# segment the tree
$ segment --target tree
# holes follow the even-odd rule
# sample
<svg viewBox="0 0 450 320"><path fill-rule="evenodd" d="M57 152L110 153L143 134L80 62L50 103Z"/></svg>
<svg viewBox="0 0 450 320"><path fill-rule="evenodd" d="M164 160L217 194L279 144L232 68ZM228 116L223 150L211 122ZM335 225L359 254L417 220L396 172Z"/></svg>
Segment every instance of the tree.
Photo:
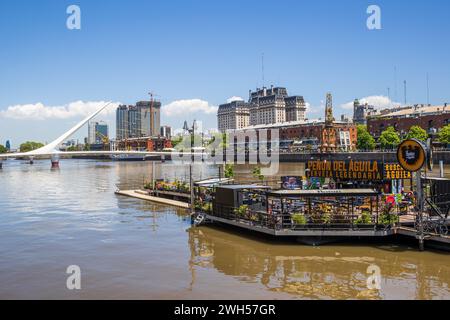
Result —
<svg viewBox="0 0 450 320"><path fill-rule="evenodd" d="M441 129L438 134L438 138L439 142L447 145L450 144L450 124L448 125L447 125L442 128Z"/></svg>
<svg viewBox="0 0 450 320"><path fill-rule="evenodd" d="M391 126L382 132L378 141L383 149L394 149L400 142L400 138L399 134L395 131L394 127Z"/></svg>
<svg viewBox="0 0 450 320"><path fill-rule="evenodd" d="M7 149L2 145L0 145L0 155L2 153L6 153L7 151Z"/></svg>
<svg viewBox="0 0 450 320"><path fill-rule="evenodd" d="M357 128L357 149L360 150L373 150L375 147L375 140L372 135L368 132L367 127L364 125L358 125Z"/></svg>
<svg viewBox="0 0 450 320"><path fill-rule="evenodd" d="M27 152L40 148L44 146L45 145L39 142L29 141L26 142L21 144L20 147L20 151L23 152Z"/></svg>
<svg viewBox="0 0 450 320"><path fill-rule="evenodd" d="M419 126L416 125L411 127L406 137L406 139L417 139L425 142L428 138L428 134L427 133L424 129Z"/></svg>
<svg viewBox="0 0 450 320"><path fill-rule="evenodd" d="M235 173L234 172L234 165L232 164L226 164L225 167L224 174L225 178L229 178L229 179L234 177Z"/></svg>

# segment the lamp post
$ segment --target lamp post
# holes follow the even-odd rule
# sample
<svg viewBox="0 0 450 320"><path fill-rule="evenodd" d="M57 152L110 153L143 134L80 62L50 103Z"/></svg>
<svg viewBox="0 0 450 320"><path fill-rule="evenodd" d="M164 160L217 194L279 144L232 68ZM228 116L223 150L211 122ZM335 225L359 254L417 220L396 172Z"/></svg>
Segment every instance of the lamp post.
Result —
<svg viewBox="0 0 450 320"><path fill-rule="evenodd" d="M195 135L196 123L194 119L191 129L188 130L189 133L191 138L191 160L189 165L190 187L190 204L191 214L194 214L195 212L194 186L193 179L193 168L194 156L193 151Z"/></svg>

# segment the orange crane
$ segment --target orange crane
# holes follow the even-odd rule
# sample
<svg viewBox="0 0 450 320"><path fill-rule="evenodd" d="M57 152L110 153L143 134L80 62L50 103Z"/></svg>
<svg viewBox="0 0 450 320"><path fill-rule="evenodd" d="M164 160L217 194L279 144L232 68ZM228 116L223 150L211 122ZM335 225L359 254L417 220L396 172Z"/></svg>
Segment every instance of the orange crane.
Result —
<svg viewBox="0 0 450 320"><path fill-rule="evenodd" d="M96 134L101 138L103 145L104 143L105 148L107 148L109 144L109 142L110 142L108 137L102 134L101 132L97 131L96 130Z"/></svg>

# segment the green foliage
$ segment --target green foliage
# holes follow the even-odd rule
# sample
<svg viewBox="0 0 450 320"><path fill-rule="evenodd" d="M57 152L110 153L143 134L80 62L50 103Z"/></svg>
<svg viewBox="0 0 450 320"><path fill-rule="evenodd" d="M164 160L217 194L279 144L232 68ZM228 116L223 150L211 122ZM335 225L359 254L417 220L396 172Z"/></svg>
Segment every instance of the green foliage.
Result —
<svg viewBox="0 0 450 320"><path fill-rule="evenodd" d="M448 125L447 125L442 128L441 129L438 134L438 138L439 142L447 145L450 144L450 124Z"/></svg>
<svg viewBox="0 0 450 320"><path fill-rule="evenodd" d="M372 221L370 213L366 211L363 211L361 216L359 217L355 220L355 224L372 224Z"/></svg>
<svg viewBox="0 0 450 320"><path fill-rule="evenodd" d="M306 218L303 214L297 213L296 213L292 215L292 221L297 225L305 225L307 223L307 219Z"/></svg>
<svg viewBox="0 0 450 320"><path fill-rule="evenodd" d="M324 213L322 216L322 223L325 224L330 224L332 220L332 218L331 214L327 213Z"/></svg>
<svg viewBox="0 0 450 320"><path fill-rule="evenodd" d="M392 225L399 222L399 216L395 214L384 213L379 216L379 224L384 225Z"/></svg>
<svg viewBox="0 0 450 320"><path fill-rule="evenodd" d="M7 151L6 147L5 147L2 145L0 145L0 155L2 153L6 153Z"/></svg>
<svg viewBox="0 0 450 320"><path fill-rule="evenodd" d="M45 145L39 142L28 141L26 142L21 144L20 147L20 151L23 152L27 152L40 148L44 146Z"/></svg>
<svg viewBox="0 0 450 320"><path fill-rule="evenodd" d="M239 208L234 209L234 213L238 216L241 217L245 217L247 214L249 210L249 209L248 205L242 205L238 207Z"/></svg>
<svg viewBox="0 0 450 320"><path fill-rule="evenodd" d="M233 178L235 174L234 171L234 165L232 164L226 164L225 167L224 174L225 178Z"/></svg>
<svg viewBox="0 0 450 320"><path fill-rule="evenodd" d="M411 127L406 137L406 139L417 139L425 142L428 138L428 134L427 133L424 129L419 126L416 125Z"/></svg>
<svg viewBox="0 0 450 320"><path fill-rule="evenodd" d="M84 146L84 151L90 151L90 144L87 144L87 142Z"/></svg>
<svg viewBox="0 0 450 320"><path fill-rule="evenodd" d="M382 132L378 141L383 149L394 149L400 142L400 138L399 133L395 131L394 127L391 126Z"/></svg>
<svg viewBox="0 0 450 320"><path fill-rule="evenodd" d="M375 140L372 135L368 132L367 127L364 125L358 125L357 128L357 146L358 150L373 150L375 147Z"/></svg>
<svg viewBox="0 0 450 320"><path fill-rule="evenodd" d="M173 148L175 148L182 140L183 139L182 136L175 136L177 137L172 137L171 142Z"/></svg>
<svg viewBox="0 0 450 320"><path fill-rule="evenodd" d="M261 170L262 169L258 166L257 166L253 168L252 173L253 177L258 179L262 181L264 180L264 175L262 175Z"/></svg>

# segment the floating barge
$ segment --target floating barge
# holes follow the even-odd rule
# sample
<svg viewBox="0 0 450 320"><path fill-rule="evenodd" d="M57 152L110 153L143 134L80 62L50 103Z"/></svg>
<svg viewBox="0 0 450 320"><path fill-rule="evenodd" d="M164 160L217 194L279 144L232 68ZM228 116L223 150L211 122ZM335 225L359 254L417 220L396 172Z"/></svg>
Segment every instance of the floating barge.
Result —
<svg viewBox="0 0 450 320"><path fill-rule="evenodd" d="M415 238L417 233L415 229L403 227L399 216L395 213L391 213L383 206L382 195L376 191L371 189L305 190L272 190L266 186L250 185L224 185L217 187L210 211L197 211L207 222L223 224L271 236L284 238L291 237L302 243L317 245L349 239L380 239L402 235ZM430 235L425 239L429 242L437 242L448 247L450 241L450 237L443 235Z"/></svg>

